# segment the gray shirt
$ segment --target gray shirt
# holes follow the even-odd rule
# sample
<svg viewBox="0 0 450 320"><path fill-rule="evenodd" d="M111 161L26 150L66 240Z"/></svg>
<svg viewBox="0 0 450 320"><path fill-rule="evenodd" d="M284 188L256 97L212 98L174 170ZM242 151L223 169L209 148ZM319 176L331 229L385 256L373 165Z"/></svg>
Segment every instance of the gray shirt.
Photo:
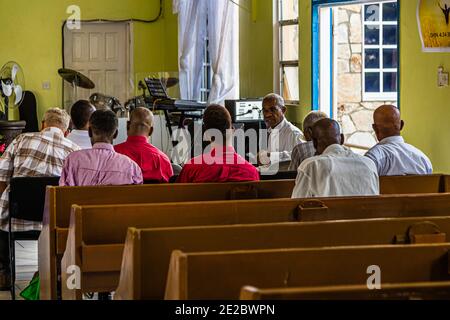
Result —
<svg viewBox="0 0 450 320"><path fill-rule="evenodd" d="M411 145L407 144L401 136L392 136L384 139L377 145L367 152L366 156L372 160L376 164L378 172L380 176L392 176L415 175L423 175L432 174L433 168L430 160L423 152Z"/></svg>

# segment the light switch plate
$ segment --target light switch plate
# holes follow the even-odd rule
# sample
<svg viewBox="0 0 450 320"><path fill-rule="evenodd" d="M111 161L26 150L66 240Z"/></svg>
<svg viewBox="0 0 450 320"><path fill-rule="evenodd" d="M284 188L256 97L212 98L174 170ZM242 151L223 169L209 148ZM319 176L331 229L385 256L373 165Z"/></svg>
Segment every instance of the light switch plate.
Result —
<svg viewBox="0 0 450 320"><path fill-rule="evenodd" d="M449 73L443 72L444 73L440 73L438 77L438 86L441 87L448 87L449 85Z"/></svg>
<svg viewBox="0 0 450 320"><path fill-rule="evenodd" d="M50 81L44 81L42 84L42 89L45 90L49 90L51 89L51 85Z"/></svg>

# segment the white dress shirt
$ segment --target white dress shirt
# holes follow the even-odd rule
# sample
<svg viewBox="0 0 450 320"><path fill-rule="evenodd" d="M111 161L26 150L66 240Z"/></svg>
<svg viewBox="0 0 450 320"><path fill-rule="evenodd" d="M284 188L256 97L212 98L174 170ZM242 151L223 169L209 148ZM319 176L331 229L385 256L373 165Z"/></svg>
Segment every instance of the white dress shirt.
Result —
<svg viewBox="0 0 450 320"><path fill-rule="evenodd" d="M277 126L273 129L269 128L268 131L269 135L268 146L268 151L270 154L270 161L272 164L277 163L291 161L291 154L295 146L302 142L304 138L302 131L298 128L285 119Z"/></svg>
<svg viewBox="0 0 450 320"><path fill-rule="evenodd" d="M82 149L84 150L88 149L92 149L92 147L91 140L89 136L89 132L84 130L73 130L66 138L73 142L77 145Z"/></svg>
<svg viewBox="0 0 450 320"><path fill-rule="evenodd" d="M366 157L358 155L353 152L349 149L340 145L336 144L328 147L322 155L307 159L300 165L292 198L330 197L353 196L362 196L379 195L379 179L376 167L372 160Z"/></svg>
<svg viewBox="0 0 450 320"><path fill-rule="evenodd" d="M401 136L392 136L384 139L377 145L367 152L366 156L372 160L376 165L380 176L392 176L415 175L423 175L432 174L433 168L430 160L424 153L413 146L406 143Z"/></svg>

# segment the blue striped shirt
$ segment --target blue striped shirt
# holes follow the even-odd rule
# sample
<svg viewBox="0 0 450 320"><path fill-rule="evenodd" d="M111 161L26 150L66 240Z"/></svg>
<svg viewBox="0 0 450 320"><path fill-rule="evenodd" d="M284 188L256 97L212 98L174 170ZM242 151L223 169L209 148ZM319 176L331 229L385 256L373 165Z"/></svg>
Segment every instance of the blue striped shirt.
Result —
<svg viewBox="0 0 450 320"><path fill-rule="evenodd" d="M411 145L407 144L401 136L392 136L384 139L378 144L367 152L366 156L372 160L376 164L379 176L392 176L415 175L423 175L432 174L433 168L430 160L423 152Z"/></svg>

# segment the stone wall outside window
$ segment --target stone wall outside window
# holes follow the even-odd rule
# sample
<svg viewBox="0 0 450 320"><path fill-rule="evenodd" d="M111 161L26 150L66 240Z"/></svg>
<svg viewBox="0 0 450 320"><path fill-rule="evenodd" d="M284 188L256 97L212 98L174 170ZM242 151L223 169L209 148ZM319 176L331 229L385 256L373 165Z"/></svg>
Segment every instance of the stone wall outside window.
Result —
<svg viewBox="0 0 450 320"><path fill-rule="evenodd" d="M364 146L369 148L376 144L376 137L372 129L373 119L373 113L375 109L384 104L392 104L397 105L397 101L363 101L362 74L362 11L363 7L360 5L339 6L334 9L335 25L335 35L337 38L335 50L335 54L337 66L337 75L336 79L337 91L337 119L341 124L347 143L360 146Z"/></svg>

